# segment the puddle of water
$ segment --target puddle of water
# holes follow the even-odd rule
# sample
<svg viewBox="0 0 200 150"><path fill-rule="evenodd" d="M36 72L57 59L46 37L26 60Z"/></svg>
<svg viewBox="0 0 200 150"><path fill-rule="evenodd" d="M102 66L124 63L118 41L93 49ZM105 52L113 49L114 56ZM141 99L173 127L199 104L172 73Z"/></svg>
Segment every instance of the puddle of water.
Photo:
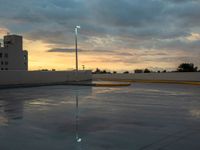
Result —
<svg viewBox="0 0 200 150"><path fill-rule="evenodd" d="M157 84L135 84L129 87L110 88L104 87L59 86L24 89L0 90L0 149L13 150L11 149L30 150L40 149L57 150L72 149L103 150L107 149L111 150L128 149L157 149L161 148L177 150L191 149L191 145L200 150L199 137L200 139L200 120L199 116L200 100L200 88L196 87L187 88L179 86L169 86ZM181 131L178 135L177 131Z"/></svg>

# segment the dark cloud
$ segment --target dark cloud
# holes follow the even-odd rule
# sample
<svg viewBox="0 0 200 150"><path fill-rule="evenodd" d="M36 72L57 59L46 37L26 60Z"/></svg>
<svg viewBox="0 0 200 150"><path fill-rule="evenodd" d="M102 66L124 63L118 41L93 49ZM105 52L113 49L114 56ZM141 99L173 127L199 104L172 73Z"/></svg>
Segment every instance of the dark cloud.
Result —
<svg viewBox="0 0 200 150"><path fill-rule="evenodd" d="M167 41L159 41L156 46L156 49L172 50L176 51L177 50L182 51L180 50L184 51L188 51L192 53L193 52L200 52L200 40L191 41L175 40L168 40L170 41L165 42Z"/></svg>
<svg viewBox="0 0 200 150"><path fill-rule="evenodd" d="M46 51L49 52L56 52L59 53L57 52L62 53L70 53L75 52L75 49L71 48L53 48L49 50ZM83 51L79 49L78 51Z"/></svg>
<svg viewBox="0 0 200 150"><path fill-rule="evenodd" d="M178 4L182 3L195 2L199 2L199 0L165 0L163 1L168 1L174 3L178 3Z"/></svg>
<svg viewBox="0 0 200 150"><path fill-rule="evenodd" d="M129 56L133 55L132 53L124 52L120 52L113 50L114 51L108 50L88 50L78 49L79 52L84 53L91 54L93 55L99 53L97 54L102 54L100 53L104 54L106 53L108 55L114 55L125 56ZM52 48L48 50L47 51L47 52L51 52L62 53L75 53L75 49L73 48Z"/></svg>
<svg viewBox="0 0 200 150"><path fill-rule="evenodd" d="M102 0L96 0L91 3L90 4L93 9L91 9L91 10L95 17L97 22L117 27L115 26L130 27L134 27L139 28L142 26L146 26L147 22L149 24L156 24L157 20L158 22L160 18L160 16L164 7L163 3L158 1L145 0L142 2L139 0L133 0L135 1L129 0L125 0L127 1L121 0L116 1L108 0L110 1Z"/></svg>
<svg viewBox="0 0 200 150"><path fill-rule="evenodd" d="M188 11L187 7L194 6L190 3L187 5L174 7L167 5L165 1L153 0L145 0L142 2L139 0L120 0L116 1L110 0L109 1L105 0L85 1L81 0L70 0L66 1L62 0L57 1L53 0L29 1L21 0L20 6L18 2L7 2L3 4L0 8L2 9L1 17L11 21L17 21L24 24L31 25L31 26L30 30L35 31L34 29L38 30L42 30L44 25L50 31L56 29L50 24L56 24L55 27L59 28L63 31L71 29L71 31L76 24L81 24L84 28L84 33L90 35L98 33L98 34L125 35L133 35L141 38L146 37L151 37L155 38L164 37L175 37L184 35L188 32L180 29L177 31L178 28L171 28L176 23L178 18L174 18L175 14L170 15L170 10L172 13L174 9L179 8L177 11L178 15L184 15L184 11L183 13L182 10ZM194 16L194 13L190 8L188 13L192 13L191 16ZM166 32L165 27L166 27L170 27ZM13 6L16 9L13 13ZM8 25L12 28L17 28L10 25ZM34 24L34 28L33 26L30 24ZM195 7L200 8L196 6Z"/></svg>
<svg viewBox="0 0 200 150"><path fill-rule="evenodd" d="M45 30L51 32L51 30L57 30L54 28L59 28L63 32L67 30L72 33L73 31L73 27L77 24L81 24L84 28L83 33L88 36L95 35L103 35L107 34L114 35L130 36L134 38L149 38L149 37L158 39L161 38L171 38L183 36L189 34L190 30L178 28L178 25L187 22L181 19L184 17L186 18L188 24L196 24L197 20L195 22L193 21L199 17L199 5L193 4L192 1L187 3L183 5L171 5L166 3L166 1L156 0L145 0L142 2L139 0L120 0L116 1L112 0L94 0L96 1L70 0L66 1L62 0L52 0L30 1L20 0L21 2L19 6L17 2L6 2L2 8L4 12L1 17L9 19L13 21L17 21L26 24L34 24L34 27L31 25L31 32L38 32L34 30ZM174 0L170 2L176 3L180 1ZM15 6L15 12L10 10ZM10 25L13 29L17 28Z"/></svg>
<svg viewBox="0 0 200 150"><path fill-rule="evenodd" d="M74 43L74 36L71 32L70 36L71 35L70 37L68 32L67 34L67 31L57 30L58 29L54 30L49 30L43 29L45 30L39 30L27 33L25 33L25 38L32 40L40 40L44 42L46 42L50 44L55 44L60 45L65 44L63 45L67 44L66 45L68 44L69 45Z"/></svg>

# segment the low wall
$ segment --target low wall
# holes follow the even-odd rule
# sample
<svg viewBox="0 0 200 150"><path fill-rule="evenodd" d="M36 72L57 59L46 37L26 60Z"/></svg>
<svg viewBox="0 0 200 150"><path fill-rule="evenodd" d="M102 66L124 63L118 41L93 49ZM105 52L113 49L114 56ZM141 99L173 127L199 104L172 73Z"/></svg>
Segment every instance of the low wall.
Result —
<svg viewBox="0 0 200 150"><path fill-rule="evenodd" d="M79 81L91 80L92 78L92 76L91 71L77 71L79 72L73 71L0 71L0 86L9 85L21 85L34 84L32 85L41 84L50 84L66 82Z"/></svg>
<svg viewBox="0 0 200 150"><path fill-rule="evenodd" d="M126 74L93 74L92 76L94 80L99 79L116 80L161 80L178 81L200 81L200 72L189 72L185 73L179 72L173 72L171 73L144 73Z"/></svg>

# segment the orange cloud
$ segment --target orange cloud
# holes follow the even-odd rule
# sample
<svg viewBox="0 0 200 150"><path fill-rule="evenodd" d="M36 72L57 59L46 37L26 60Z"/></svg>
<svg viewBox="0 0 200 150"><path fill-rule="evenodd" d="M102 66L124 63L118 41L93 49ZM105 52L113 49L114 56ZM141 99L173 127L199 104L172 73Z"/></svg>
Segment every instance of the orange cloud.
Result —
<svg viewBox="0 0 200 150"><path fill-rule="evenodd" d="M200 40L200 34L198 33L191 33L191 35L186 38L187 40L192 41Z"/></svg>
<svg viewBox="0 0 200 150"><path fill-rule="evenodd" d="M1 28L0 26L0 37L2 37L8 33L9 33L9 30L6 28Z"/></svg>

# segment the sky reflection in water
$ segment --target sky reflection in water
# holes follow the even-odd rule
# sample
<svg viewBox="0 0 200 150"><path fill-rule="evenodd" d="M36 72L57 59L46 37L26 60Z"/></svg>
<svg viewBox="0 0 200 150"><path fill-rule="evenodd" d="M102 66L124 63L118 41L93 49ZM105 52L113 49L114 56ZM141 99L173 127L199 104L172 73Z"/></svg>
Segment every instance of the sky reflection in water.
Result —
<svg viewBox="0 0 200 150"><path fill-rule="evenodd" d="M176 150L200 149L199 138L200 140L200 119L199 115L200 105L200 88L195 86L183 85L149 84L134 84L129 87L119 87L115 88L103 87L89 87L67 86L58 86L46 87L0 90L0 149L5 150L11 150L15 149L26 150L41 150L45 149L52 150L76 149L95 150L102 150L107 149L116 150L120 149L127 150L171 149ZM78 105L75 104L78 100Z"/></svg>

